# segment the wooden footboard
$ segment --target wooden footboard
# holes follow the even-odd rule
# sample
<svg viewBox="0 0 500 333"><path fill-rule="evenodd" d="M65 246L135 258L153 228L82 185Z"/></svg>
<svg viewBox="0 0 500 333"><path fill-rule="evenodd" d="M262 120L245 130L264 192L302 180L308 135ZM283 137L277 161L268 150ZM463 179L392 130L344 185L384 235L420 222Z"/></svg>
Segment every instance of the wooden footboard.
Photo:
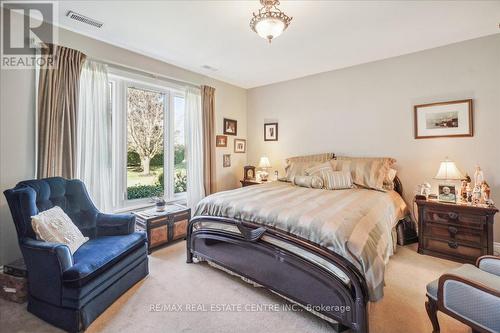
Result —
<svg viewBox="0 0 500 333"><path fill-rule="evenodd" d="M207 216L198 216L191 220L188 227L187 244L187 262L192 263L193 255L212 262L222 267L259 284L303 306L312 312L327 317L356 332L368 332L368 315L367 310L368 294L365 279L356 267L346 259L333 252L304 240L273 229L246 222L231 219ZM344 274L344 278L311 261L261 239L264 235L308 251L332 264ZM215 222L238 227L239 233L234 233L218 229L198 227L201 222Z"/></svg>

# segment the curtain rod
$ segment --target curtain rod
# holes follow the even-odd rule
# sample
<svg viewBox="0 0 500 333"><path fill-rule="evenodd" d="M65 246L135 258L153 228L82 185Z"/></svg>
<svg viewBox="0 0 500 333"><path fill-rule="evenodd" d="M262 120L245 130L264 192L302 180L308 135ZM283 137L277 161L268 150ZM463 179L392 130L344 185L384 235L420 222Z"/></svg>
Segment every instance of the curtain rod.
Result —
<svg viewBox="0 0 500 333"><path fill-rule="evenodd" d="M99 62L118 69L135 72L137 74L148 76L152 78L162 80L179 85L192 87L199 88L202 86L201 85L182 80L174 79L165 75L157 74L147 71L133 67L109 61L105 61L103 60L90 57L87 57L88 60Z"/></svg>

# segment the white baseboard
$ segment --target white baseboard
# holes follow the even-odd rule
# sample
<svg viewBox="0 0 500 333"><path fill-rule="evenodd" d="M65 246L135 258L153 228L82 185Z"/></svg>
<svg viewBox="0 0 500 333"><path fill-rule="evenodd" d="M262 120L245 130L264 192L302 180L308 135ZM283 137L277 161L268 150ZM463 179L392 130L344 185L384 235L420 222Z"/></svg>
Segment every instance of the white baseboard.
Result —
<svg viewBox="0 0 500 333"><path fill-rule="evenodd" d="M500 242L494 242L493 246L494 248L494 254L496 255L500 255Z"/></svg>

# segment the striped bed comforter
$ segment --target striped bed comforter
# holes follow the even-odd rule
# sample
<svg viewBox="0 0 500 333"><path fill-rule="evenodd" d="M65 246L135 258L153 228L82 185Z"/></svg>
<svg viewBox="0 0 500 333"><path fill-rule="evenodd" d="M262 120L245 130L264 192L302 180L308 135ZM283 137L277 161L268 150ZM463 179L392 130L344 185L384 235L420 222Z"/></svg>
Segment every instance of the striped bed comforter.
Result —
<svg viewBox="0 0 500 333"><path fill-rule="evenodd" d="M363 189L335 190L326 190L305 188L282 182L272 182L267 184L246 187L234 190L221 192L209 196L200 201L194 215L206 215L233 218L272 227L306 239L331 250L348 259L364 274L368 287L371 302L383 298L384 270L389 258L393 253L392 231L398 221L403 218L406 211L406 204L396 191L385 192Z"/></svg>

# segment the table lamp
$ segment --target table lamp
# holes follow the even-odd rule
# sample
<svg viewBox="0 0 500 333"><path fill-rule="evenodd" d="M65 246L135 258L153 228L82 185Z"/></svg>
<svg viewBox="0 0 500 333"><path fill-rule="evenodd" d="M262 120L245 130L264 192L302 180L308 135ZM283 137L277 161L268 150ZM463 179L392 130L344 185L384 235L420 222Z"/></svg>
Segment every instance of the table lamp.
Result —
<svg viewBox="0 0 500 333"><path fill-rule="evenodd" d="M267 169L271 167L270 162L268 158L264 156L265 157L261 157L258 167L262 170L260 174L261 180L262 181L267 181L268 179L269 173L268 175Z"/></svg>
<svg viewBox="0 0 500 333"><path fill-rule="evenodd" d="M451 185L449 181L456 181L460 180L464 178L463 174L461 173L454 162L450 160L446 159L441 162L439 169L434 179L440 180L444 180L444 184L439 184L439 200L449 202L456 202L456 197L455 186Z"/></svg>

